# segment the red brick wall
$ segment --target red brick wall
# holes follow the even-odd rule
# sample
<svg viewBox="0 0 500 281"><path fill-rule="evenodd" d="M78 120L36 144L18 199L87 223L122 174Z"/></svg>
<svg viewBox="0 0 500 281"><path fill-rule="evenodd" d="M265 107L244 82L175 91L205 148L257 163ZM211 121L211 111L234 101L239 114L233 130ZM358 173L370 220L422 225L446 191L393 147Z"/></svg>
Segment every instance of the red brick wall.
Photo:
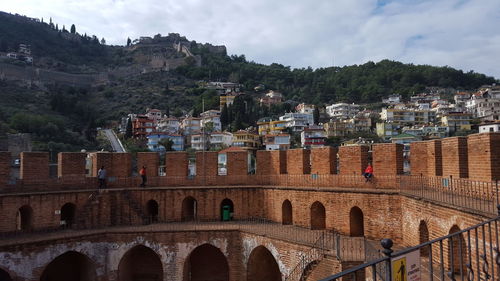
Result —
<svg viewBox="0 0 500 281"><path fill-rule="evenodd" d="M230 176L234 176L245 175L245 177L248 173L248 152L246 151L228 151L227 153L226 151L227 157L227 175Z"/></svg>
<svg viewBox="0 0 500 281"><path fill-rule="evenodd" d="M137 167L138 173L143 166L146 166L146 172L147 176L158 176L159 160L159 154L156 152L138 152L137 155Z"/></svg>
<svg viewBox="0 0 500 281"><path fill-rule="evenodd" d="M403 174L403 144L377 144L372 146L372 154L373 162L374 174L383 176L386 175L390 176L395 175Z"/></svg>
<svg viewBox="0 0 500 281"><path fill-rule="evenodd" d="M129 177L131 176L132 168L132 158L130 153L111 153L112 161L112 166L110 170L109 171L109 176L118 177L118 178Z"/></svg>
<svg viewBox="0 0 500 281"><path fill-rule="evenodd" d="M271 170L272 165L271 160L271 151L262 150L258 150L256 154L256 174L261 175L268 175L272 174L272 168Z"/></svg>
<svg viewBox="0 0 500 281"><path fill-rule="evenodd" d="M287 151L281 150L279 151L271 151L271 168L272 174L286 174L287 172Z"/></svg>
<svg viewBox="0 0 500 281"><path fill-rule="evenodd" d="M345 175L361 175L366 167L368 163L368 146L360 145L355 145L353 146L343 146L339 148L340 173L340 174Z"/></svg>
<svg viewBox="0 0 500 281"><path fill-rule="evenodd" d="M292 149L286 151L287 159L287 174L291 175L311 174L310 155L310 150L306 149Z"/></svg>
<svg viewBox="0 0 500 281"><path fill-rule="evenodd" d="M188 174L188 156L186 152L167 152L166 155L166 176L182 177L186 177Z"/></svg>
<svg viewBox="0 0 500 281"><path fill-rule="evenodd" d="M85 165L86 153L72 152L59 152L58 155L58 177L85 177L86 172L85 169Z"/></svg>
<svg viewBox="0 0 500 281"><path fill-rule="evenodd" d="M109 176L109 174L112 168L113 164L111 153L107 152L95 152L97 153L93 153L89 154L89 155L92 160L92 169L91 174L93 177L97 177L98 170L103 166L107 172L107 176Z"/></svg>
<svg viewBox="0 0 500 281"><path fill-rule="evenodd" d="M425 142L414 142L410 144L410 161L411 175L415 175L419 176L421 175L425 176L428 174L427 165L427 143Z"/></svg>
<svg viewBox="0 0 500 281"><path fill-rule="evenodd" d="M32 180L38 180L42 181L49 178L49 156L48 152L21 152L21 156L20 177L21 179Z"/></svg>
<svg viewBox="0 0 500 281"><path fill-rule="evenodd" d="M443 176L447 177L464 178L468 178L468 161L467 138L465 137L455 137L449 138L442 139L441 145L442 149Z"/></svg>
<svg viewBox="0 0 500 281"><path fill-rule="evenodd" d="M0 152L0 186L2 186L6 184L10 177L11 157L11 153L9 152Z"/></svg>
<svg viewBox="0 0 500 281"><path fill-rule="evenodd" d="M469 178L475 180L491 181L492 180L500 180L500 133L481 133L468 136L468 164Z"/></svg>
<svg viewBox="0 0 500 281"><path fill-rule="evenodd" d="M197 152L196 155L196 175L199 176L206 176L210 177L217 176L218 174L218 152Z"/></svg>
<svg viewBox="0 0 500 281"><path fill-rule="evenodd" d="M442 176L442 159L441 140L434 140L430 141L427 141L427 155L428 175L431 176Z"/></svg>
<svg viewBox="0 0 500 281"><path fill-rule="evenodd" d="M326 147L322 148L317 148L311 149L311 174L336 174L337 166L337 155L338 149L333 147Z"/></svg>

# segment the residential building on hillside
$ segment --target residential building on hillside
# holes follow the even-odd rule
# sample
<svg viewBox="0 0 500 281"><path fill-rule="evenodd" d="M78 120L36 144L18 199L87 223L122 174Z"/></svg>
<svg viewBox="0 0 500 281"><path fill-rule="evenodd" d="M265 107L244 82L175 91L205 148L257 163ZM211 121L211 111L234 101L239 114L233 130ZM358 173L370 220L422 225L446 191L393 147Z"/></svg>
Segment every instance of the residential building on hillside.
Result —
<svg viewBox="0 0 500 281"><path fill-rule="evenodd" d="M342 119L349 119L354 117L360 110L360 106L356 104L338 103L337 104L333 104L328 106L326 106L326 112L330 117Z"/></svg>
<svg viewBox="0 0 500 281"><path fill-rule="evenodd" d="M201 118L191 117L187 117L182 120L181 124L181 128L183 132L184 136L185 135L199 134L201 131Z"/></svg>
<svg viewBox="0 0 500 281"><path fill-rule="evenodd" d="M311 126L309 125L314 125L314 121L313 114L301 113L285 113L285 115L279 117L279 120L284 121L286 121L286 125L284 125L288 128L292 128L292 131L297 132L301 132L305 128Z"/></svg>
<svg viewBox="0 0 500 281"><path fill-rule="evenodd" d="M327 137L338 136L336 137L343 136L347 136L353 134L357 132L371 132L371 118L361 117L356 117L349 119L335 119L323 124L324 129Z"/></svg>
<svg viewBox="0 0 500 281"><path fill-rule="evenodd" d="M449 128L446 126L440 126L434 125L436 126L421 126L403 127L402 130L402 134L410 134L415 136L433 138L443 138L448 136L449 134Z"/></svg>
<svg viewBox="0 0 500 281"><path fill-rule="evenodd" d="M401 125L397 123L393 123L379 122L381 123L376 123L376 132L378 136L387 140L396 135L400 134L401 126Z"/></svg>
<svg viewBox="0 0 500 281"><path fill-rule="evenodd" d="M208 150L208 144L209 146L208 140L209 142L209 136L206 134L193 134L189 137L191 138L190 144L192 149L197 150Z"/></svg>
<svg viewBox="0 0 500 281"><path fill-rule="evenodd" d="M500 121L496 120L497 121L483 123L479 125L479 133L496 132L500 132Z"/></svg>
<svg viewBox="0 0 500 281"><path fill-rule="evenodd" d="M290 135L288 134L268 134L263 137L263 143L265 147L265 150L286 150L290 148Z"/></svg>
<svg viewBox="0 0 500 281"><path fill-rule="evenodd" d="M427 101L431 102L435 100L441 99L440 94L438 93L419 93L421 94L414 95L410 97L410 101L413 103L415 103L419 101Z"/></svg>
<svg viewBox="0 0 500 281"><path fill-rule="evenodd" d="M154 132L156 127L155 126L153 120L149 119L146 115L136 115L136 116L132 121L132 133L134 137L139 138L144 138L149 134Z"/></svg>
<svg viewBox="0 0 500 281"><path fill-rule="evenodd" d="M416 124L423 124L432 123L436 121L436 112L429 110L416 110L408 108L383 108L380 115L381 119L385 121L390 123L407 124L411 125Z"/></svg>
<svg viewBox="0 0 500 281"><path fill-rule="evenodd" d="M180 129L180 122L177 118L173 117L167 117L169 118L164 118L159 120L156 126L157 131L161 132L178 133Z"/></svg>
<svg viewBox="0 0 500 281"><path fill-rule="evenodd" d="M299 103L295 108L296 112L301 113L313 114L315 109L315 105L311 104Z"/></svg>
<svg viewBox="0 0 500 281"><path fill-rule="evenodd" d="M200 114L201 120L201 124L200 122L201 127L203 127L208 123L212 123L213 125L212 131L220 131L222 130L222 126L220 118L221 114L221 112L217 110L209 110Z"/></svg>
<svg viewBox="0 0 500 281"><path fill-rule="evenodd" d="M175 151L183 151L184 149L184 138L183 136L178 134L160 133L152 133L154 134L149 134L147 137L148 142L147 145L149 150L156 152L164 152L165 148L161 145L159 144L160 140L165 139L169 139L173 142L172 149Z"/></svg>
<svg viewBox="0 0 500 281"><path fill-rule="evenodd" d="M449 128L449 131L453 133L457 131L470 131L471 129L472 114L468 113L456 112L451 112L441 116L441 122L442 126L445 126Z"/></svg>
<svg viewBox="0 0 500 281"><path fill-rule="evenodd" d="M221 149L229 147L232 145L233 135L232 133L226 132L214 132L210 134L209 142L210 146L210 149Z"/></svg>
<svg viewBox="0 0 500 281"><path fill-rule="evenodd" d="M234 133L233 134L232 146L237 147L245 148L246 149L253 149L255 150L259 148L260 144L259 135L254 133L242 130L241 130Z"/></svg>
<svg viewBox="0 0 500 281"><path fill-rule="evenodd" d="M383 103L390 104L398 104L402 102L401 95L397 94L391 94L393 95L389 95L387 98L383 99L382 100Z"/></svg>
<svg viewBox="0 0 500 281"><path fill-rule="evenodd" d="M220 92L220 93L233 92L239 92L242 85L238 83L228 82L208 82L208 83L206 86L207 89L214 89Z"/></svg>
<svg viewBox="0 0 500 281"><path fill-rule="evenodd" d="M240 95L242 93L236 92L226 92L228 93L224 93L220 94L219 98L220 100L220 108L221 112L225 104L226 105L228 106L233 104L236 97Z"/></svg>
<svg viewBox="0 0 500 281"><path fill-rule="evenodd" d="M281 93L270 90L269 92L264 95L259 101L261 105L270 106L274 104L281 104L283 101L283 96Z"/></svg>
<svg viewBox="0 0 500 281"><path fill-rule="evenodd" d="M301 133L301 144L303 148L308 148L323 147L325 144L326 134L322 126L312 126L311 127L305 128Z"/></svg>
<svg viewBox="0 0 500 281"><path fill-rule="evenodd" d="M160 110L156 109L147 109L147 110L145 115L151 120L152 120L155 125L159 122L158 121L162 118L162 114Z"/></svg>
<svg viewBox="0 0 500 281"><path fill-rule="evenodd" d="M487 117L491 116L491 119L498 120L500 115L500 98L494 98L497 96L491 94L490 91L486 91L482 92L478 92L472 95L470 99L466 103L466 108L468 112L473 114L474 117L481 118Z"/></svg>
<svg viewBox="0 0 500 281"><path fill-rule="evenodd" d="M257 121L258 128L258 134L261 136L269 134L279 134L284 131L287 127L286 128L287 121L281 120L273 120L269 118L262 118Z"/></svg>
<svg viewBox="0 0 500 281"><path fill-rule="evenodd" d="M454 96L454 100L456 104L465 103L471 98L471 93L469 92L457 92Z"/></svg>

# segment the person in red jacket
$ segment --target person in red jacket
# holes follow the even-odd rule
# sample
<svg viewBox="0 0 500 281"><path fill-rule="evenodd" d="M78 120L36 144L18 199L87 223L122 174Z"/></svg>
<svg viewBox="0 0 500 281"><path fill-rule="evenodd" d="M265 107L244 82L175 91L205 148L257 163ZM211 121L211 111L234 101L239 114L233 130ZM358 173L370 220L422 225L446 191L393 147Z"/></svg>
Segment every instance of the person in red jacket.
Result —
<svg viewBox="0 0 500 281"><path fill-rule="evenodd" d="M146 173L147 175L146 170L146 166L143 166L141 170L140 169L139 173L142 179L141 187L145 187L146 185L147 180Z"/></svg>
<svg viewBox="0 0 500 281"><path fill-rule="evenodd" d="M373 177L373 168L370 163L369 165L368 163L368 165L365 170L363 174L363 175L366 179L366 183L367 182Z"/></svg>

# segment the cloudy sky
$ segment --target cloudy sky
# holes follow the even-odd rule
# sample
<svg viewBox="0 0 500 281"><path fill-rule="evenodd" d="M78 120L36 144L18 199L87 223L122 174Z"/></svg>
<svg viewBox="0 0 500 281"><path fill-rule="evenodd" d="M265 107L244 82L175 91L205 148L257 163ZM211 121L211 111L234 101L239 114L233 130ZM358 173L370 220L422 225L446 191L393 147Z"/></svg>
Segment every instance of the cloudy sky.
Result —
<svg viewBox="0 0 500 281"><path fill-rule="evenodd" d="M414 64L448 65L467 71L472 70L500 78L500 0L284 0L16 0L0 0L0 10L45 19L51 17L58 26L75 24L79 33L96 34L99 38L104 37L109 44L124 44L127 37L134 38L177 32L191 40L226 45L229 54L243 54L250 60L267 64L275 62L294 67L324 67L334 65L341 66L381 60L386 58Z"/></svg>

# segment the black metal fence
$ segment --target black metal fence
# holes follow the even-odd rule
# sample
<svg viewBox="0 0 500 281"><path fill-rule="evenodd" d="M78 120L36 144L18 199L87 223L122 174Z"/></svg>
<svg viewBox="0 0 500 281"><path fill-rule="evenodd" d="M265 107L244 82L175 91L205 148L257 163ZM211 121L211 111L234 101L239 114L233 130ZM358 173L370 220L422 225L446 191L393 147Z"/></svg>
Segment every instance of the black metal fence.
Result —
<svg viewBox="0 0 500 281"><path fill-rule="evenodd" d="M345 280L363 280L406 281L429 280L465 280L469 281L476 280L500 280L500 260L499 243L500 205L497 206L498 216L479 224L421 244L393 253L393 242L389 239L384 239L380 242L383 248L381 257L369 262L323 279L320 281Z"/></svg>

